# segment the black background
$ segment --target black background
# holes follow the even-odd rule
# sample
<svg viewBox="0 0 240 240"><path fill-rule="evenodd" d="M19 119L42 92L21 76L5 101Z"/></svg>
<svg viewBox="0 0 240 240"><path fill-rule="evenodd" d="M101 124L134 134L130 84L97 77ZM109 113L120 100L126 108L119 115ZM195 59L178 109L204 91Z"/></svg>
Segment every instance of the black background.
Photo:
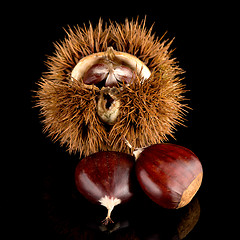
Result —
<svg viewBox="0 0 240 240"><path fill-rule="evenodd" d="M12 89L8 99L10 112L7 119L11 126L8 130L6 141L10 158L10 169L7 173L8 191L3 197L7 202L7 217L10 228L8 234L9 240L15 234L26 239L177 239L177 226L188 210L180 210L176 212L163 210L140 193L134 200L125 206L116 207L112 216L116 223L120 221L120 228L114 232L100 230L98 224L106 215L104 207L92 205L80 196L75 189L73 175L75 166L79 160L78 156L70 155L57 143L53 143L42 132L42 127L38 117L39 109L34 108L33 91L37 89L36 83L46 69L44 62L54 50L53 43L65 37L64 27L91 22L95 24L101 16L106 21L110 20L124 22L125 18L147 17L147 27L155 23L153 31L159 36L168 31L166 38L175 38L172 48L176 48L173 55L177 58L181 67L186 71L184 83L190 91L185 95L190 99L189 106L193 109L187 115L186 127L179 127L175 138L168 141L189 148L198 156L202 163L204 171L203 183L195 199L199 203L201 211L198 222L192 231L187 235L186 239L216 239L220 236L230 236L234 229L234 218L226 217L226 213L233 213L230 208L239 206L235 188L230 188L236 181L228 176L235 177L231 172L235 167L238 158L231 155L233 147L227 144L235 135L234 121L226 122L230 119L235 119L233 102L227 94L230 90L233 95L234 85L230 77L231 69L227 66L231 59L227 54L237 48L232 40L229 44L231 26L236 22L232 12L235 8L204 3L179 4L172 3L164 4L160 1L156 3L150 2L135 3L125 2L112 2L84 3L60 2L51 5L42 3L31 6L26 5L16 6L19 10L14 16L14 21L9 23L6 28L5 40L9 43L11 51L7 66L14 62L17 66L8 70L8 76L15 74L8 89ZM10 103L13 96L15 101Z"/></svg>

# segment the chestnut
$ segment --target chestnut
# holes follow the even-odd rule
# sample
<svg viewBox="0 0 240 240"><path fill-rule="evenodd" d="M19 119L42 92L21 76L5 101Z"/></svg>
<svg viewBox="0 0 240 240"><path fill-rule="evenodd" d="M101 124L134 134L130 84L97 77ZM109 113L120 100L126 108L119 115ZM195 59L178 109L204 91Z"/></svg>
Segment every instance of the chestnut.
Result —
<svg viewBox="0 0 240 240"><path fill-rule="evenodd" d="M200 187L202 181L203 173L202 165L199 160L193 152L186 148L178 145L166 143L168 144L156 144L137 151L136 174L141 187L146 194L156 203L165 208L172 209L177 209L183 207L189 203L192 199Z"/></svg>
<svg viewBox="0 0 240 240"><path fill-rule="evenodd" d="M100 52L91 54L84 57L79 61L72 71L71 76L72 80L74 79L78 81L82 78L85 84L96 84L103 80L107 78L105 85L110 87L115 86L117 81L123 81L130 84L135 77L135 71L140 77L142 82L150 77L151 72L147 66L139 59L135 56L126 52L122 52L114 50L113 47L108 47L105 52Z"/></svg>
<svg viewBox="0 0 240 240"><path fill-rule="evenodd" d="M111 212L115 206L121 203L127 202L133 195L131 184L131 173L134 168L134 157L128 154L119 152L109 151L105 151L101 152L95 153L82 159L78 164L75 170L75 180L76 186L79 192L87 199L93 203L98 204L105 206L108 210L107 216L103 222L104 224L108 224L109 222L113 222L111 219Z"/></svg>
<svg viewBox="0 0 240 240"><path fill-rule="evenodd" d="M119 83L123 83L130 84L133 80L135 77L134 72L128 67L123 65L119 65L113 66L113 64L111 63L97 63L99 64L94 64L85 74L83 80L84 83L88 85L94 84L98 86L99 86L101 82L105 80L105 82L101 84L107 87L117 87Z"/></svg>

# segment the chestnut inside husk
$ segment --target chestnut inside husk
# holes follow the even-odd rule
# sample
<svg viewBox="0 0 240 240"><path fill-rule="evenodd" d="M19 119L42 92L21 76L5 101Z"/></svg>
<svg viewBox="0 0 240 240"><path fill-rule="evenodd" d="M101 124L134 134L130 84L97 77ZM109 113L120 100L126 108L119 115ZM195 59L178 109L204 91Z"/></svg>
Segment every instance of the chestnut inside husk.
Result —
<svg viewBox="0 0 240 240"><path fill-rule="evenodd" d="M183 71L174 57L170 48L173 41L157 37L152 31L152 28L147 29L146 19L141 21L126 19L125 24L110 21L104 25L101 18L95 28L91 23L85 27L76 26L67 30L65 38L55 44L55 52L47 58L47 71L43 73L42 77L38 83L38 89L36 93L37 105L40 109L44 130L53 141L57 141L71 153L78 153L81 158L100 151L118 151L130 153L129 149L121 141L122 135L130 140L134 148L162 142L173 136L176 125L182 124L187 108L184 95L186 90L182 80ZM111 88L116 88L120 94L113 94ZM105 106L99 103L99 98L103 104L107 98ZM107 95L101 91L108 91Z"/></svg>

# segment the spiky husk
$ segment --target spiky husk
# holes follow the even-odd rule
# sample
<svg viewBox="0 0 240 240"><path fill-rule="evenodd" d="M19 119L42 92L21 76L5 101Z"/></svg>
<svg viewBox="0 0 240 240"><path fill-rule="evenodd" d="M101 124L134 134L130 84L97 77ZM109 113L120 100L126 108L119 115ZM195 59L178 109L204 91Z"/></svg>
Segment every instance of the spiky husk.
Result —
<svg viewBox="0 0 240 240"><path fill-rule="evenodd" d="M144 20L140 22L126 19L125 24L111 23L103 25L101 18L98 24L94 29L90 23L88 29L84 24L83 28L78 27L66 29L67 37L62 41L55 44L56 50L53 56L49 57L47 63L49 70L38 83L39 87L37 94L37 106L40 106L45 130L54 141L60 141L61 145L66 145L69 152L79 152L82 157L103 150L112 150L130 153L132 151L123 140L124 136L132 144L133 148L142 147L168 140L167 135L173 136L175 126L182 123L186 105L183 103L185 90L180 77L183 71L177 64L176 60L170 56L172 52L169 48L172 41L157 38L152 32L152 28L146 29ZM96 111L96 97L99 91L96 87L87 87L80 81L70 81L71 73L74 67L81 58L93 53L106 51L111 45L115 50L129 53L136 56L148 66L152 73L150 78L141 83L139 76L131 86L124 86L120 94L121 103L118 121L110 127L101 122Z"/></svg>

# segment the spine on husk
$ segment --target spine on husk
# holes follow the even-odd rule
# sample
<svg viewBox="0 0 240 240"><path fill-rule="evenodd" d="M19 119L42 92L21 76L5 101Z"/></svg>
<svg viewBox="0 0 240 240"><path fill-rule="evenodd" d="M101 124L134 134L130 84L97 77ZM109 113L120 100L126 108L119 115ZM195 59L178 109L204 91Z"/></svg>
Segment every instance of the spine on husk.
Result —
<svg viewBox="0 0 240 240"><path fill-rule="evenodd" d="M127 18L124 24L112 22L104 25L101 18L95 28L91 26L82 28L78 26L66 30L67 35L64 40L55 44L55 53L47 59L48 71L43 74L42 78L38 83L39 88L37 92L37 106L39 106L44 130L53 141L58 141L65 146L70 153L78 153L83 157L99 151L112 150L130 153L130 150L122 140L122 136L130 140L134 149L165 141L169 136L173 137L176 125L182 124L186 105L183 100L185 91L181 75L183 71L178 65L176 59L172 58L171 41L156 37L151 28L147 29L145 20L129 21ZM110 48L117 52L125 53L139 59L152 73L143 81L141 71L136 71L136 77L130 85L124 84L116 88L116 97L119 103L119 112L117 118L109 125L102 121L97 112L98 104L98 99L101 94L101 89L97 86L84 84L82 78L76 79L74 69L83 58L106 51Z"/></svg>

